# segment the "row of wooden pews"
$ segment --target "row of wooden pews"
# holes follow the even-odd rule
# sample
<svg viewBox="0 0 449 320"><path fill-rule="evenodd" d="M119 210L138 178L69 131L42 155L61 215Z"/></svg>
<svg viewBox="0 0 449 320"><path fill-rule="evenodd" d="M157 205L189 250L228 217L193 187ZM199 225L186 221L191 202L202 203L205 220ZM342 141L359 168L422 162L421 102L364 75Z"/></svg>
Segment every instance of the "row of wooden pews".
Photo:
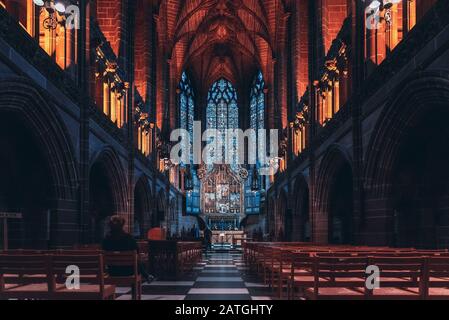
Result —
<svg viewBox="0 0 449 320"><path fill-rule="evenodd" d="M191 272L197 263L201 261L202 257L202 246L201 242L182 242L171 240L149 240L149 252L151 253L149 257L149 271L159 279L168 280L176 280L188 273Z"/></svg>
<svg viewBox="0 0 449 320"><path fill-rule="evenodd" d="M85 251L61 252L38 251L34 252L28 251L11 251L0 253L0 299L34 299L57 300L103 300L115 298L115 285L106 283L108 277L105 271L105 258L103 254ZM77 267L79 271L79 287L72 277L76 271Z"/></svg>
<svg viewBox="0 0 449 320"><path fill-rule="evenodd" d="M98 300L115 299L115 287L132 287L132 298L140 301L142 293L142 277L139 271L142 266L147 270L155 252L151 252L147 241L138 242L139 250L127 252L108 252L102 251L100 245L77 246L70 250L18 250L0 251L0 299L33 299L56 300ZM178 249L177 259L171 262L181 272L188 272L202 257L200 243L180 242L176 244ZM79 270L79 280L80 284L78 288L73 288L74 271ZM114 275L113 268L123 270L125 267L127 276L120 276Z"/></svg>
<svg viewBox="0 0 449 320"><path fill-rule="evenodd" d="M416 250L412 248L401 249L382 247L343 246L320 245L309 243L261 243L251 242L244 245L244 260L251 271L256 274L273 289L278 298L325 299L449 299L449 254L447 250Z"/></svg>

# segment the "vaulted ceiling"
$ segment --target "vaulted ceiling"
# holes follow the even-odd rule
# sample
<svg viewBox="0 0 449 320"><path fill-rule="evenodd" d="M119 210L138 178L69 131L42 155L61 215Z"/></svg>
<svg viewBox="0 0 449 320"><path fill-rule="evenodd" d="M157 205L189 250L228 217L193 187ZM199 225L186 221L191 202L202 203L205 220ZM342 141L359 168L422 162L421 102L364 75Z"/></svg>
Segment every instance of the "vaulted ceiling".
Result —
<svg viewBox="0 0 449 320"><path fill-rule="evenodd" d="M251 82L252 78L260 68L265 74L265 69L273 57L278 43L276 39L280 25L279 21L283 21L283 15L285 3L281 0L161 0L157 22L160 47L163 46L167 56L176 66L177 78L183 70L188 70L196 83L201 85L202 89L206 89L216 80L221 77L225 77L235 84Z"/></svg>

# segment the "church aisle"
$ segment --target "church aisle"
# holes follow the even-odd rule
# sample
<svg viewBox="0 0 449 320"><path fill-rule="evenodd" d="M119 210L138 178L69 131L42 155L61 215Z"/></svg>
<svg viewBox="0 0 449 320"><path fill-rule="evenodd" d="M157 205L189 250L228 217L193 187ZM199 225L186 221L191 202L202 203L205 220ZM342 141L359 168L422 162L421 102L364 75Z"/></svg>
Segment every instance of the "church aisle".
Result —
<svg viewBox="0 0 449 320"><path fill-rule="evenodd" d="M150 284L144 284L142 291L142 300L247 300L271 300L271 290L266 286L258 282L255 278L250 275L245 274L246 270L240 253L225 253L211 252L203 255L203 262L199 263L192 274L185 276L178 281L155 281ZM118 300L131 300L131 292L130 288L117 288L116 292Z"/></svg>

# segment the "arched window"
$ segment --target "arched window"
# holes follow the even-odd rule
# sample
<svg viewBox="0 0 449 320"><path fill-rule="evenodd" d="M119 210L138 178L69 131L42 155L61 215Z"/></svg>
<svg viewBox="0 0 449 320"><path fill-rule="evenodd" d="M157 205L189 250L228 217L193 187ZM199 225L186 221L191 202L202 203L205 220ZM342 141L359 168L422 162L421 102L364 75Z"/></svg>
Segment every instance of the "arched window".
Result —
<svg viewBox="0 0 449 320"><path fill-rule="evenodd" d="M192 148L193 133L194 113L194 95L191 84L185 72L183 72L179 86L180 91L179 96L180 123L180 128L184 129L188 131L190 136L191 148ZM190 151L190 162L193 163L193 155Z"/></svg>
<svg viewBox="0 0 449 320"><path fill-rule="evenodd" d="M224 79L220 79L212 85L208 93L207 116L207 120L206 129L218 129L221 136L221 141L226 141L226 129L238 129L239 125L238 114L237 95L236 91L231 83ZM230 150L225 150L227 143L223 143L221 153L222 151L222 157L215 157L222 163L226 160L226 151L228 151L232 160L231 167L236 170L238 164L237 157L237 137L232 137L232 142L229 146ZM212 162L212 158L216 155L212 152L208 156L210 165ZM213 143L213 139L209 139L208 144Z"/></svg>
<svg viewBox="0 0 449 320"><path fill-rule="evenodd" d="M250 128L256 131L256 143L260 148L258 130L265 129L265 95L264 91L265 85L262 72L260 70L255 77L250 92ZM248 182L248 191L246 196L247 202L246 209L247 207L247 212L258 213L260 204L260 193L255 191L260 187L264 188L264 183L263 179L257 180L262 177L257 177L252 174ZM254 170L260 168L260 164L257 160L257 164ZM257 159L260 157L257 151L256 155ZM253 171L254 173L258 171Z"/></svg>
<svg viewBox="0 0 449 320"><path fill-rule="evenodd" d="M262 73L260 71L255 78L253 84L251 91L250 98L250 127L255 130L264 129L265 125L264 123L265 115L265 97L264 90L265 84Z"/></svg>
<svg viewBox="0 0 449 320"><path fill-rule="evenodd" d="M259 143L258 130L265 128L265 95L264 91L265 83L263 77L262 72L259 71L254 80L253 83L250 94L250 128L255 130L256 134L257 144Z"/></svg>

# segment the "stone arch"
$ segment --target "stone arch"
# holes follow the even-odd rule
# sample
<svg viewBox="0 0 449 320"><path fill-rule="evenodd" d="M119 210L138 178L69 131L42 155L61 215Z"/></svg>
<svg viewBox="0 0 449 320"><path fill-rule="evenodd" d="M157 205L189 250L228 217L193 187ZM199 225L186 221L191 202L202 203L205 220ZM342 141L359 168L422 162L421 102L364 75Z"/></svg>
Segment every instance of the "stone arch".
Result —
<svg viewBox="0 0 449 320"><path fill-rule="evenodd" d="M449 243L449 235L447 231L449 215L446 204L449 200L449 170L447 166L449 159L449 133L445 121L449 115L449 74L445 72L422 72L408 79L392 97L382 112L367 150L365 173L365 185L367 201L366 219L370 218L375 212L384 214L377 217L378 224L365 224L368 243L397 246L413 246L423 248L448 247Z"/></svg>
<svg viewBox="0 0 449 320"><path fill-rule="evenodd" d="M292 200L293 209L292 212L291 235L291 240L294 241L306 242L311 240L311 226L310 221L309 190L309 186L305 176L301 174L296 178L292 194L293 199Z"/></svg>
<svg viewBox="0 0 449 320"><path fill-rule="evenodd" d="M159 227L160 227L162 222L166 221L167 211L165 192L162 190L160 190L157 196L156 203L157 201L157 209L155 214L154 215L154 220L153 225Z"/></svg>
<svg viewBox="0 0 449 320"><path fill-rule="evenodd" d="M279 193L276 203L275 218L276 233L275 234L277 241L284 241L286 237L286 224L289 220L287 216L289 212L288 205L288 196L283 188Z"/></svg>
<svg viewBox="0 0 449 320"><path fill-rule="evenodd" d="M125 174L118 155L112 147L106 146L95 154L91 161L89 173L89 184L90 240L94 242L99 242L104 237L108 230L107 222L109 217L113 215L124 215L127 219L127 183ZM127 221L129 226L131 222Z"/></svg>
<svg viewBox="0 0 449 320"><path fill-rule="evenodd" d="M345 149L338 145L332 145L321 160L317 178L314 226L315 241L326 243L328 242L338 244L342 243L349 244L354 241L353 192L353 183L352 162L350 156Z"/></svg>
<svg viewBox="0 0 449 320"><path fill-rule="evenodd" d="M176 235L177 231L176 229L177 225L177 202L175 197L172 197L169 202L168 214L169 218L170 225L169 227L170 235Z"/></svg>
<svg viewBox="0 0 449 320"><path fill-rule="evenodd" d="M153 213L152 206L152 195L147 176L142 174L135 185L134 190L134 235L140 238L144 237L146 232L151 226L151 221Z"/></svg>
<svg viewBox="0 0 449 320"><path fill-rule="evenodd" d="M46 248L73 244L78 238L78 226L75 217L77 212L72 203L77 201L77 181L78 173L72 145L67 128L54 107L48 103L46 98L26 79L15 78L0 81L0 118L1 124L0 143L3 156L0 155L0 211L21 211L24 219L10 222L10 247ZM60 237L60 233L64 233L64 238Z"/></svg>

